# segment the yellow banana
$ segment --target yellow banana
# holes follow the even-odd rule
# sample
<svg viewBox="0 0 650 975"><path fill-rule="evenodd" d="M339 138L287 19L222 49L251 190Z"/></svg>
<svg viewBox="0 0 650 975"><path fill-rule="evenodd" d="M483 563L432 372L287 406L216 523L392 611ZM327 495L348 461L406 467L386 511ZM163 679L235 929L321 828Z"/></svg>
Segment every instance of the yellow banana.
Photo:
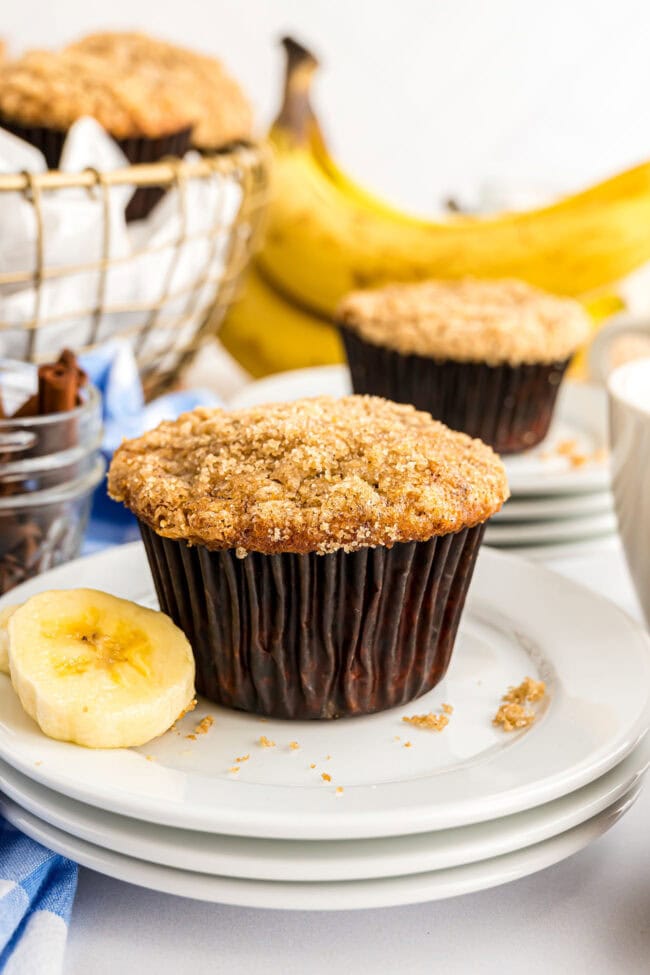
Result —
<svg viewBox="0 0 650 975"><path fill-rule="evenodd" d="M296 368L323 365L343 361L343 351L338 334L328 321L303 309L279 293L263 277L254 263L248 271L242 296L231 308L218 337L231 354L255 377Z"/></svg>
<svg viewBox="0 0 650 975"><path fill-rule="evenodd" d="M454 217L438 222L399 213L350 181L331 160L309 103L309 86L318 62L294 42L287 42L288 66L284 106L270 134L276 149L274 192L268 215L266 243L258 259L265 275L280 291L321 314L330 316L344 292L359 287L379 285L388 281L471 275L487 277L516 276L560 294L584 295L619 280L650 259L650 163L646 163L548 207L486 218Z"/></svg>

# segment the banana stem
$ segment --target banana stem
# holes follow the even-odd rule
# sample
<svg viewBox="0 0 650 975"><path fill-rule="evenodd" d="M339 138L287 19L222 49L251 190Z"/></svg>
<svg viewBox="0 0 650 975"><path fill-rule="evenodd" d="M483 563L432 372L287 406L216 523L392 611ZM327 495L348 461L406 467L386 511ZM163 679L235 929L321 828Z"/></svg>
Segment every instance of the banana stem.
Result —
<svg viewBox="0 0 650 975"><path fill-rule="evenodd" d="M286 56L286 64L283 99L280 111L275 121L273 128L287 134L294 145L306 144L318 126L310 101L310 95L313 75L319 66L317 58L307 49L291 37L283 37L282 42Z"/></svg>

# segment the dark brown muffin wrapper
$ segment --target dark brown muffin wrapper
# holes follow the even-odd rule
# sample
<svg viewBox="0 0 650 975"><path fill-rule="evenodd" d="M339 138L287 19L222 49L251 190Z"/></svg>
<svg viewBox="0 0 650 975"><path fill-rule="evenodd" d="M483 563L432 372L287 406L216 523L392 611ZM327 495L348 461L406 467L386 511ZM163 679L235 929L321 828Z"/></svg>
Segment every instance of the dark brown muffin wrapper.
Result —
<svg viewBox="0 0 650 975"><path fill-rule="evenodd" d="M485 526L481 525L431 540L322 555L250 553L240 560L233 550L214 551L165 538L139 523L161 608L186 633L195 653L198 693L221 705L282 719L322 719L367 714L402 705L429 691L444 677L451 657L460 618Z"/></svg>
<svg viewBox="0 0 650 975"><path fill-rule="evenodd" d="M131 164L148 163L157 162L166 157L182 157L190 147L191 126L175 133L157 138L136 137L115 140ZM67 131L41 126L23 126L16 122L0 118L0 127L8 131L39 149L45 157L49 169L58 169ZM126 219L130 222L145 218L166 192L164 188L154 186L140 188L136 190L126 209Z"/></svg>
<svg viewBox="0 0 650 975"><path fill-rule="evenodd" d="M548 433L560 385L571 359L549 364L500 365L493 366L483 363L437 360L413 354L405 355L394 350L367 342L347 327L340 326L355 393L377 395L400 402L413 404L416 408L428 412L451 428L481 439L501 454L521 453L541 442Z"/></svg>

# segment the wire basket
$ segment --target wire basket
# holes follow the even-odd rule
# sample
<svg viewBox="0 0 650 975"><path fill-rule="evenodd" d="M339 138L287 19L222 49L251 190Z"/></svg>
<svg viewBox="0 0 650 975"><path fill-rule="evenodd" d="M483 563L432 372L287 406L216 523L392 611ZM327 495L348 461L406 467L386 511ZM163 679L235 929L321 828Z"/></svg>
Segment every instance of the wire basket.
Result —
<svg viewBox="0 0 650 975"><path fill-rule="evenodd" d="M139 164L103 173L92 170L72 174L61 171L0 175L0 222L5 223L20 205L21 225L33 221L21 255L6 250L0 257L0 355L36 362L55 357L64 345L85 353L115 339L126 339L132 347L148 398L168 389L205 340L217 332L234 297L242 273L259 240L262 217L269 190L270 151L266 146L246 144L191 160L166 160L153 164ZM125 204L136 190L159 187L165 196L144 224L125 224ZM77 241L84 254L58 239L62 203L73 221L82 224ZM75 259L65 258L71 250Z"/></svg>

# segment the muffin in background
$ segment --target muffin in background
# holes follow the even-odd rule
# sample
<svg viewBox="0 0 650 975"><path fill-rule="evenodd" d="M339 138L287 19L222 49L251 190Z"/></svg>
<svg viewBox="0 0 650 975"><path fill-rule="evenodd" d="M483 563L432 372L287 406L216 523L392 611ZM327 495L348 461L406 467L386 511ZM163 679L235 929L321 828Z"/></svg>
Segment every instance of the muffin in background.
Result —
<svg viewBox="0 0 650 975"><path fill-rule="evenodd" d="M560 384L574 352L589 336L589 318L579 303L571 299L554 296L520 281L463 279L458 281L430 281L413 284L394 284L378 289L352 292L341 301L336 317L343 338L355 393L381 395L399 402L410 402L451 427L479 438L502 454L519 453L540 443L548 432Z"/></svg>
<svg viewBox="0 0 650 975"><path fill-rule="evenodd" d="M508 492L503 465L488 446L452 431L414 408L373 397L350 396L337 400L326 397L233 411L198 409L122 445L116 452L109 472L109 492L138 516L161 608L184 630L195 652L198 692L219 704L280 718L326 718L371 713L408 702L434 687L446 672L486 520L507 500Z"/></svg>
<svg viewBox="0 0 650 975"><path fill-rule="evenodd" d="M203 151L218 150L233 142L250 140L252 134L253 118L251 105L239 85L227 72L218 59L174 45L139 32L100 32L86 36L68 47L69 51L78 52L109 61L125 73L137 73L141 70L156 70L172 79L174 89L193 119L192 144Z"/></svg>
<svg viewBox="0 0 650 975"><path fill-rule="evenodd" d="M94 117L117 142L131 164L152 163L166 157L181 158L191 146L217 150L251 136L252 112L245 95L216 59L209 58L141 34L96 33L60 51L30 51L17 60L0 63L0 125L42 150L49 168L57 169L67 132L76 120L85 115ZM127 207L127 220L144 218L163 195L162 188L139 188Z"/></svg>
<svg viewBox="0 0 650 975"><path fill-rule="evenodd" d="M17 60L5 62L0 68L0 124L43 150L50 168L56 168L66 134L73 123L83 116L93 116L115 139L131 161L141 161L148 143L178 140L181 135L187 148L193 120L192 112L165 79L164 73L152 67L145 71L131 72L117 71L110 61L79 52L30 51Z"/></svg>

